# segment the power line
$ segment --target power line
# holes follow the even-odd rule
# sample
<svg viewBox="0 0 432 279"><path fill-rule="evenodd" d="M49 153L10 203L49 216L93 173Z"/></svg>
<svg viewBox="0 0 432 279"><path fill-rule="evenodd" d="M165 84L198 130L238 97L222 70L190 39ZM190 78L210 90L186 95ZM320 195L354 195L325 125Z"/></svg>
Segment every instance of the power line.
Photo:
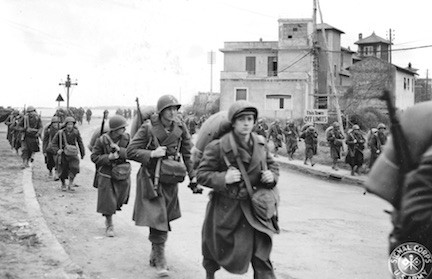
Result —
<svg viewBox="0 0 432 279"><path fill-rule="evenodd" d="M283 72L288 69L290 68L300 61L307 56L311 54L312 50L309 51L297 60L289 65L283 69L277 72L279 73Z"/></svg>
<svg viewBox="0 0 432 279"><path fill-rule="evenodd" d="M421 46L411 47L403 48L388 50L381 50L379 51L383 53L387 52L404 51L416 49L428 48L432 47L432 45L425 45ZM334 50L330 50L321 48L321 51L325 52L336 53L342 53L343 51Z"/></svg>

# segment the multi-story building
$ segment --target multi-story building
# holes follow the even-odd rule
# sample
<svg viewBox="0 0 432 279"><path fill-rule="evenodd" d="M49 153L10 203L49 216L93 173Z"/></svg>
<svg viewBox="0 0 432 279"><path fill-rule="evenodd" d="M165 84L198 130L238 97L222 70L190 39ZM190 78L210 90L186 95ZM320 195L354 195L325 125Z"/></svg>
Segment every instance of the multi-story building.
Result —
<svg viewBox="0 0 432 279"><path fill-rule="evenodd" d="M415 84L415 103L423 102L432 100L432 80L428 78L424 78L420 79L416 79Z"/></svg>

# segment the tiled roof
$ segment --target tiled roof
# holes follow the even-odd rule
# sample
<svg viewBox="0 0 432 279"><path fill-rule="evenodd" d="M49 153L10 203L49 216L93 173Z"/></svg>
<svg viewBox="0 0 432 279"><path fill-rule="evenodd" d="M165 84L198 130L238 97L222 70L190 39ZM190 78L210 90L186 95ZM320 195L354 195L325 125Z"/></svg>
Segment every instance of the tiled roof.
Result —
<svg viewBox="0 0 432 279"><path fill-rule="evenodd" d="M334 30L343 34L346 32L341 31L341 30L334 27L326 23L321 23L323 24L317 24L317 30L323 30L321 29L330 30Z"/></svg>
<svg viewBox="0 0 432 279"><path fill-rule="evenodd" d="M362 44L366 44L379 43L391 44L390 41L389 41L378 36L377 36L374 31L370 36L359 40L354 43L358 45Z"/></svg>

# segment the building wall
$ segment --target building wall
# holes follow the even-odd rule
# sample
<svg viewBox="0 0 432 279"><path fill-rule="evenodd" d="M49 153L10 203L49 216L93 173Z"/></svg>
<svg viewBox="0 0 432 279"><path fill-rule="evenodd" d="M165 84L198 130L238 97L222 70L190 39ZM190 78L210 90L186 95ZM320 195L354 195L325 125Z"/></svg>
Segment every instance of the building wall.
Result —
<svg viewBox="0 0 432 279"><path fill-rule="evenodd" d="M236 89L247 89L247 100L254 104L258 108L260 116L271 118L277 117L284 119L298 118L303 116L305 108L305 98L309 89L308 87L307 80L272 80L224 80L221 84L221 92L225 92L221 96L221 110L228 110L231 104L236 101ZM282 95L291 96L290 101L286 100L284 109L280 109L274 106L270 107L275 100L272 98L268 98L269 95L276 96Z"/></svg>
<svg viewBox="0 0 432 279"><path fill-rule="evenodd" d="M395 99L396 103L395 104L397 108L404 110L410 106L414 105L415 80L413 75L397 70L395 77L395 94L396 98Z"/></svg>

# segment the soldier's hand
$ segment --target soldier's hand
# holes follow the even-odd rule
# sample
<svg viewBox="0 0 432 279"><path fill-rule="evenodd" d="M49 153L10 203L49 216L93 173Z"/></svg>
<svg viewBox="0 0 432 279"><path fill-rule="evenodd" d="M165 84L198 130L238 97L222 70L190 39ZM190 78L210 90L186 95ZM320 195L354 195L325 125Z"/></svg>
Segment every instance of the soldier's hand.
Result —
<svg viewBox="0 0 432 279"><path fill-rule="evenodd" d="M164 157L166 154L166 147L164 146L160 146L158 147L154 150L151 153L151 157L153 158L157 158Z"/></svg>
<svg viewBox="0 0 432 279"><path fill-rule="evenodd" d="M354 140L354 143L357 143L357 140Z"/></svg>
<svg viewBox="0 0 432 279"><path fill-rule="evenodd" d="M227 184L232 184L240 181L241 179L241 174L239 170L235 168L229 168L226 173L225 178L226 185Z"/></svg>
<svg viewBox="0 0 432 279"><path fill-rule="evenodd" d="M118 152L113 152L115 153L110 153L108 157L109 159L110 160L115 160L119 158L119 156Z"/></svg>
<svg viewBox="0 0 432 279"><path fill-rule="evenodd" d="M273 173L269 170L265 170L267 171L262 171L261 180L261 182L266 183L270 183L274 182L274 177Z"/></svg>
<svg viewBox="0 0 432 279"><path fill-rule="evenodd" d="M59 149L57 152L58 155L61 155L63 153L63 149Z"/></svg>
<svg viewBox="0 0 432 279"><path fill-rule="evenodd" d="M120 148L117 144L113 143L111 144L110 145L111 149L115 150L116 151L120 151Z"/></svg>

